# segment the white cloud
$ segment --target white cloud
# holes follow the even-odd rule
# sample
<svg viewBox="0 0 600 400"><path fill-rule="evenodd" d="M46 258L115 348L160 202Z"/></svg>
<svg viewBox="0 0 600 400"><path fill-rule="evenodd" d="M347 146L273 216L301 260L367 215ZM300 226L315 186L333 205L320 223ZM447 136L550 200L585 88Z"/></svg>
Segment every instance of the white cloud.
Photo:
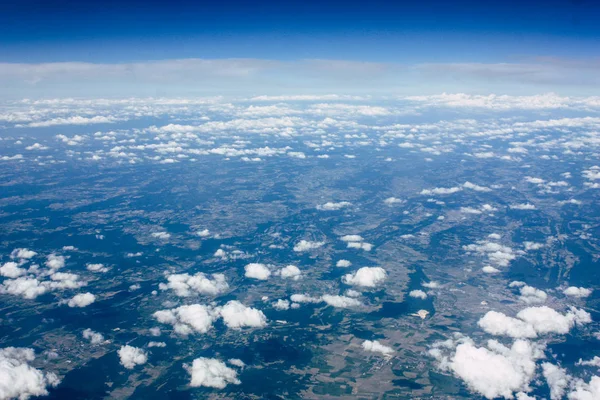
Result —
<svg viewBox="0 0 600 400"><path fill-rule="evenodd" d="M394 353L394 352L393 348L384 345L379 342L380 341L374 340L376 341L365 340L362 344L363 349L366 351L373 352L377 352L382 354L385 356L389 356Z"/></svg>
<svg viewBox="0 0 600 400"><path fill-rule="evenodd" d="M290 296L290 300L296 303L317 303L321 302L321 299L304 294L294 294Z"/></svg>
<svg viewBox="0 0 600 400"><path fill-rule="evenodd" d="M361 249L366 251L370 251L372 248L372 244L364 242L362 236L358 235L346 235L339 238L343 241L347 242L347 247L350 248Z"/></svg>
<svg viewBox="0 0 600 400"><path fill-rule="evenodd" d="M600 357L596 356L595 356L590 360L585 361L580 358L576 365L583 366L592 366L599 367L600 369Z"/></svg>
<svg viewBox="0 0 600 400"><path fill-rule="evenodd" d="M543 291L527 285L520 287L520 296L519 300L527 304L537 304L544 303L547 298L547 294Z"/></svg>
<svg viewBox="0 0 600 400"><path fill-rule="evenodd" d="M282 299L278 299L277 302L273 303L273 307L277 310L281 311L288 310L290 307L290 302L287 300Z"/></svg>
<svg viewBox="0 0 600 400"><path fill-rule="evenodd" d="M375 287L379 285L385 281L387 274L383 268L379 267L363 267L354 273L347 274L342 277L342 281L347 284L356 286L369 287Z"/></svg>
<svg viewBox="0 0 600 400"><path fill-rule="evenodd" d="M584 298L590 296L592 292L592 289L589 289L581 287L577 287L571 286L564 290L563 292L565 295L580 298Z"/></svg>
<svg viewBox="0 0 600 400"><path fill-rule="evenodd" d="M297 266L293 265L289 265L277 271L277 275L278 275L285 279L291 279L296 280L300 279L302 274L300 270Z"/></svg>
<svg viewBox="0 0 600 400"><path fill-rule="evenodd" d="M245 327L255 327L260 328L267 325L267 318L260 310L250 307L244 305L238 301L232 300L220 309L220 315L223 319L224 323L230 328L235 329L239 329Z"/></svg>
<svg viewBox="0 0 600 400"><path fill-rule="evenodd" d="M428 189L424 189L419 193L422 195L446 195L456 193L462 190L462 188L461 187L457 187L443 188L438 188Z"/></svg>
<svg viewBox="0 0 600 400"><path fill-rule="evenodd" d="M301 152L288 152L287 155L291 157L301 159L305 159L306 157L305 153Z"/></svg>
<svg viewBox="0 0 600 400"><path fill-rule="evenodd" d="M81 307L79 308L85 307L95 302L96 298L96 296L88 292L89 293L78 294L76 295L67 302L68 306L73 308L74 307Z"/></svg>
<svg viewBox="0 0 600 400"><path fill-rule="evenodd" d="M500 270L494 267L488 265L481 268L484 273L491 274L495 274L500 272Z"/></svg>
<svg viewBox="0 0 600 400"><path fill-rule="evenodd" d="M518 318L532 325L539 334L552 333L566 334L575 325L583 325L591 322L591 315L585 311L580 309L572 308L567 313L563 315L548 307L544 306L539 307L530 307L520 311L517 315Z"/></svg>
<svg viewBox="0 0 600 400"><path fill-rule="evenodd" d="M493 335L499 335L522 338L534 338L538 336L534 327L526 322L515 318L509 317L502 313L494 311L489 311L478 321L478 325L485 331Z"/></svg>
<svg viewBox="0 0 600 400"><path fill-rule="evenodd" d="M49 289L53 290L76 289L80 288L87 285L87 282L81 281L80 282L79 277L77 274L58 272L53 272L56 270L52 270L50 275L51 281L42 282L42 285L46 286Z"/></svg>
<svg viewBox="0 0 600 400"><path fill-rule="evenodd" d="M464 188L480 192L489 192L493 190L490 188L471 183L472 182L467 181L461 186Z"/></svg>
<svg viewBox="0 0 600 400"><path fill-rule="evenodd" d="M245 271L245 277L260 280L266 280L271 276L271 272L266 265L258 263L250 263L244 267Z"/></svg>
<svg viewBox="0 0 600 400"><path fill-rule="evenodd" d="M28 272L23 268L20 268L16 262L7 262L1 267L0 268L0 275L4 277L11 278L16 278L20 276L24 275Z"/></svg>
<svg viewBox="0 0 600 400"><path fill-rule="evenodd" d="M351 206L353 204L352 203L345 201L341 201L343 202L328 202L324 204L320 205L317 206L317 209L323 211L334 211Z"/></svg>
<svg viewBox="0 0 600 400"><path fill-rule="evenodd" d="M222 249L217 249L213 255L213 256L217 258L227 259L227 253Z"/></svg>
<svg viewBox="0 0 600 400"><path fill-rule="evenodd" d="M47 260L45 264L48 268L55 269L59 269L64 267L65 263L65 257L63 256L58 255L54 254L51 254L47 256Z"/></svg>
<svg viewBox="0 0 600 400"><path fill-rule="evenodd" d="M463 246L463 249L469 252L474 252L487 257L489 262L498 266L504 267L508 266L510 262L516 258L516 256L511 248L494 242L486 241L477 241L477 243Z"/></svg>
<svg viewBox="0 0 600 400"><path fill-rule="evenodd" d="M101 334L92 330L88 328L84 330L82 334L83 338L89 340L91 344L99 344L104 342L104 336Z"/></svg>
<svg viewBox="0 0 600 400"><path fill-rule="evenodd" d="M167 240L172 236L168 233L163 231L161 232L155 232L151 234L152 237L157 238L163 240Z"/></svg>
<svg viewBox="0 0 600 400"><path fill-rule="evenodd" d="M118 354L120 359L120 364L128 369L132 369L138 365L142 365L146 363L148 359L147 354L144 350L133 346L125 345L118 350Z"/></svg>
<svg viewBox="0 0 600 400"><path fill-rule="evenodd" d="M36 122L32 122L28 124L24 125L17 125L17 127L47 127L61 125L87 125L92 124L113 123L119 121L119 119L111 117L103 116L86 117L78 116L74 116L66 118L54 118L49 120ZM69 143L69 140L65 141Z"/></svg>
<svg viewBox="0 0 600 400"><path fill-rule="evenodd" d="M210 277L201 272L199 272L194 275L184 274L172 274L167 277L168 283L162 283L158 285L161 290L174 290L176 295L180 297L188 297L195 293L214 296L224 292L228 290L229 286L224 275L219 273L210 275L212 276Z"/></svg>
<svg viewBox="0 0 600 400"><path fill-rule="evenodd" d="M600 398L600 376L592 376L589 383L586 383L580 379L575 382L575 390L574 390L568 394L568 400L596 400Z"/></svg>
<svg viewBox="0 0 600 400"><path fill-rule="evenodd" d="M397 197L389 197L384 200L384 204L385 204L389 206L396 204L401 204L405 202L404 200L396 198Z"/></svg>
<svg viewBox="0 0 600 400"><path fill-rule="evenodd" d="M362 236L358 235L346 235L339 238L343 241L348 242L360 242L364 240Z"/></svg>
<svg viewBox="0 0 600 400"><path fill-rule="evenodd" d="M100 263L91 263L86 265L86 267L88 271L93 272L98 272L103 273L108 271L109 269L102 264Z"/></svg>
<svg viewBox="0 0 600 400"><path fill-rule="evenodd" d="M245 367L245 363L241 360L232 358L228 360L228 364L229 363L232 365L236 366L240 368L244 368Z"/></svg>
<svg viewBox="0 0 600 400"><path fill-rule="evenodd" d="M517 318L509 317L502 313L494 311L489 311L478 321L478 325L485 331L490 334L495 335L507 336L517 338L534 338L540 335L551 333L562 334L568 333L573 326L586 324L591 322L591 316L586 311L573 308L565 314L561 314L554 310L546 306L530 307L522 310L515 316Z"/></svg>
<svg viewBox="0 0 600 400"><path fill-rule="evenodd" d="M409 296L414 298L425 299L427 298L427 294L424 291L420 290L413 290L409 292Z"/></svg>
<svg viewBox="0 0 600 400"><path fill-rule="evenodd" d="M208 229L204 229L204 230L197 231L195 234L200 237L206 237L210 236L210 231Z"/></svg>
<svg viewBox="0 0 600 400"><path fill-rule="evenodd" d="M426 288L433 289L441 288L439 282L435 281L430 281L428 282L422 282L422 286Z"/></svg>
<svg viewBox="0 0 600 400"><path fill-rule="evenodd" d="M48 387L55 387L60 383L60 379L53 373L49 372L44 372L29 365L29 363L35 360L35 354L33 349L27 348L23 348L7 347L0 350L0 399L15 399L26 400L32 397L43 396L48 395Z"/></svg>
<svg viewBox="0 0 600 400"><path fill-rule="evenodd" d="M321 298L322 301L331 306L338 308L347 308L360 306L362 304L357 300L349 297L337 295L323 295Z"/></svg>
<svg viewBox="0 0 600 400"><path fill-rule="evenodd" d="M302 240L296 244L293 249L296 252L303 252L308 251L322 247L325 243L326 242L318 242L303 240Z"/></svg>
<svg viewBox="0 0 600 400"><path fill-rule="evenodd" d="M523 243L526 251L538 250L544 247L545 245L542 243L533 242L529 241L526 241Z"/></svg>
<svg viewBox="0 0 600 400"><path fill-rule="evenodd" d="M224 388L229 384L239 385L241 382L237 377L237 373L234 369L227 367L225 363L217 359L200 357L194 360L191 366L186 366L186 369L191 376L190 385L192 387L208 387L220 389Z"/></svg>
<svg viewBox="0 0 600 400"><path fill-rule="evenodd" d="M38 296L47 292L47 288L40 283L36 278L20 277L16 279L6 279L0 286L0 293L21 296L26 299L34 299Z"/></svg>
<svg viewBox="0 0 600 400"><path fill-rule="evenodd" d="M352 264L350 261L343 259L336 261L336 267L342 268L346 268L351 266Z"/></svg>
<svg viewBox="0 0 600 400"><path fill-rule="evenodd" d="M477 215L478 214L482 214L482 211L471 207L461 207L460 210L463 213L469 214L473 214Z"/></svg>
<svg viewBox="0 0 600 400"><path fill-rule="evenodd" d="M347 245L348 249L349 248L361 249L365 251L369 251L371 250L373 245L369 243L363 242L348 242Z"/></svg>
<svg viewBox="0 0 600 400"><path fill-rule="evenodd" d="M36 150L46 150L50 147L42 145L39 143L33 143L35 144L28 146L24 148L29 151Z"/></svg>
<svg viewBox="0 0 600 400"><path fill-rule="evenodd" d="M535 205L534 205L530 203L523 203L519 204L513 204L509 206L510 209L523 210L534 210L536 209Z"/></svg>
<svg viewBox="0 0 600 400"><path fill-rule="evenodd" d="M165 342L161 342L151 341L146 345L150 348L156 347L159 348L163 348L167 346Z"/></svg>
<svg viewBox="0 0 600 400"><path fill-rule="evenodd" d="M543 349L540 345L523 340L517 339L510 348L494 340L489 340L486 347L478 347L468 338L461 338L457 342L449 341L436 343L429 353L440 362L440 368L451 371L454 375L463 380L471 390L480 394L488 399L502 397L506 399L512 399L515 392L530 392L529 384L535 376L536 366L535 360L543 357ZM449 351L453 352L449 355L445 354Z"/></svg>
<svg viewBox="0 0 600 400"><path fill-rule="evenodd" d="M567 374L565 369L559 367L548 362L544 362L542 365L542 372L545 379L550 389L550 396L551 400L558 400L563 399L564 394L570 380L570 378Z"/></svg>
<svg viewBox="0 0 600 400"><path fill-rule="evenodd" d="M31 259L38 254L34 251L30 250L26 248L16 248L18 249L14 249L11 253L11 258L27 259Z"/></svg>
<svg viewBox="0 0 600 400"><path fill-rule="evenodd" d="M171 325L173 326L175 332L181 335L186 336L194 332L205 334L213 327L213 324L217 317L218 312L214 310L209 306L197 304L191 305L185 305L174 309L157 311L152 315L158 322Z"/></svg>

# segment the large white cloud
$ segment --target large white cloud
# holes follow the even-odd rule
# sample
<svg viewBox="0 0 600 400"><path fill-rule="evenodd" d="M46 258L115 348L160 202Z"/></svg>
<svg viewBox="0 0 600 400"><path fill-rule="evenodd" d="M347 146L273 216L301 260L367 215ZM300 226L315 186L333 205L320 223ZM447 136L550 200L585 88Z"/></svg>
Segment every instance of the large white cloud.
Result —
<svg viewBox="0 0 600 400"><path fill-rule="evenodd" d="M11 278L16 278L20 276L24 275L28 272L23 268L20 268L18 263L14 262L5 262L0 268L0 275L4 277Z"/></svg>
<svg viewBox="0 0 600 400"><path fill-rule="evenodd" d="M506 399L513 399L515 392L530 392L530 383L535 376L536 366L536 360L543 357L543 347L538 344L519 339L514 342L511 347L507 347L494 340L489 340L486 347L478 347L468 338L462 338L456 341L449 341L436 343L429 353L440 362L440 368L450 371L456 376L464 381L471 390L480 394L488 399L502 397Z"/></svg>
<svg viewBox="0 0 600 400"><path fill-rule="evenodd" d="M347 274L342 277L342 281L347 284L356 286L369 287L375 287L379 285L384 282L387 276L386 272L383 268L379 267L363 267L354 273Z"/></svg>
<svg viewBox="0 0 600 400"><path fill-rule="evenodd" d="M199 272L193 275L186 274L174 274L167 277L168 283L161 283L158 287L162 290L174 290L176 295L182 297L188 297L195 293L215 296L228 290L229 286L226 280L225 275L221 274L212 274L210 277L201 272Z"/></svg>
<svg viewBox="0 0 600 400"><path fill-rule="evenodd" d="M118 354L120 359L120 364L128 369L132 369L136 366L145 364L147 362L148 358L147 352L142 349L128 345L124 345L118 350Z"/></svg>
<svg viewBox="0 0 600 400"><path fill-rule="evenodd" d="M293 265L289 265L287 266L282 268L276 272L277 274L278 275L285 279L299 280L300 279L302 275L301 271L297 266Z"/></svg>
<svg viewBox="0 0 600 400"><path fill-rule="evenodd" d="M44 372L29 365L35 358L34 350L29 348L23 348L7 347L0 350L0 399L15 399L26 400L32 397L48 395L48 387L55 387L60 383L60 379L53 373L49 372Z"/></svg>
<svg viewBox="0 0 600 400"><path fill-rule="evenodd" d="M186 336L194 332L201 333L206 333L212 328L218 314L214 309L205 305L193 304L191 305L186 305L170 310L161 310L154 313L153 316L158 322L171 325L173 326L175 332L181 335Z"/></svg>
<svg viewBox="0 0 600 400"><path fill-rule="evenodd" d="M581 287L570 286L562 292L568 296L580 298L584 298L590 296L592 292L592 289L585 288Z"/></svg>
<svg viewBox="0 0 600 400"><path fill-rule="evenodd" d="M245 327L264 327L267 323L267 318L260 310L250 307L248 307L238 301L232 300L220 309L220 315L223 319L223 321L229 328L238 329Z"/></svg>
<svg viewBox="0 0 600 400"><path fill-rule="evenodd" d="M37 278L20 277L16 279L6 279L0 286L0 293L20 296L26 299L34 299L40 295L46 293L47 289Z"/></svg>
<svg viewBox="0 0 600 400"><path fill-rule="evenodd" d="M220 389L224 388L229 384L239 385L241 383L237 376L237 371L231 368L227 367L225 363L217 359L200 357L194 360L191 366L186 366L186 369L191 376L190 385L192 387L208 387Z"/></svg>
<svg viewBox="0 0 600 400"><path fill-rule="evenodd" d="M555 310L546 306L539 307L531 307L521 310L516 316L516 318L510 317L502 313L494 311L489 311L478 321L478 325L485 331L493 335L507 336L517 338L534 338L540 335L551 333L562 334L568 333L573 326L586 324L592 321L590 314L583 310L572 308L566 314L560 314Z"/></svg>
<svg viewBox="0 0 600 400"><path fill-rule="evenodd" d="M259 263L250 263L244 267L245 271L245 277L260 280L266 280L271 276L271 272L267 266L263 264Z"/></svg>

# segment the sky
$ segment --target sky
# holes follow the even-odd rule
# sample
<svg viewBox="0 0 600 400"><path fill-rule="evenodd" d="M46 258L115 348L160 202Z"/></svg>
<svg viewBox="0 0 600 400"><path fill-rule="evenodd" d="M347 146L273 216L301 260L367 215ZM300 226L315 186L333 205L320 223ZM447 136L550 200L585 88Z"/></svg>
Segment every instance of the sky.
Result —
<svg viewBox="0 0 600 400"><path fill-rule="evenodd" d="M480 93L530 94L550 91L575 95L591 95L599 89L600 43L600 2L583 0L509 1L358 1L210 2L175 0L167 2L130 0L117 1L22 0L1 2L0 7L0 83L5 89L1 97L164 95L270 94L326 91L386 94L422 94L446 91Z"/></svg>

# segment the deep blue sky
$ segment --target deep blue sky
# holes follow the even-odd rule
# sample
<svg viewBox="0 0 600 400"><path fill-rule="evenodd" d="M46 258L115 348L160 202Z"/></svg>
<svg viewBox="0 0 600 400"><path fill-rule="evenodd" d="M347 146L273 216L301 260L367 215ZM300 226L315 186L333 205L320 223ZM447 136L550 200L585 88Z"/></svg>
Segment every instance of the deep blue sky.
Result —
<svg viewBox="0 0 600 400"><path fill-rule="evenodd" d="M428 0L407 2L375 1L275 1L261 2L217 1L211 2L175 0L170 1L106 0L100 2L76 0L4 0L0 6L0 62L43 62L66 61L111 62L176 58L216 58L239 57L276 59L327 58L367 61L424 62L498 62L540 56L575 58L595 57L600 45L600 1L575 0L443 1Z"/></svg>
<svg viewBox="0 0 600 400"><path fill-rule="evenodd" d="M598 95L600 87L600 0L496 0L338 1L290 0L256 2L226 1L174 0L157 2L152 0L0 0L0 98L75 96L80 97L115 96L174 96L342 93L384 94L388 95L450 92L514 94L535 94L553 92L571 95Z"/></svg>

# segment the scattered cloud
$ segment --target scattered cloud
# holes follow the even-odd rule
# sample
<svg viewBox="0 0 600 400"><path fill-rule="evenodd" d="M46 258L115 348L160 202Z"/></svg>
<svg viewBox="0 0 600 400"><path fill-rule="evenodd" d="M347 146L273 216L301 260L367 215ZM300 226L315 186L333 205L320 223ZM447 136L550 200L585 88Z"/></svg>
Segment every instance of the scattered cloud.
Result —
<svg viewBox="0 0 600 400"><path fill-rule="evenodd" d="M138 365L142 365L146 363L148 359L147 353L142 349L128 345L124 345L118 350L118 354L120 359L120 364L127 369L133 369Z"/></svg>
<svg viewBox="0 0 600 400"><path fill-rule="evenodd" d="M271 276L271 272L267 266L263 264L257 263L250 263L244 267L245 271L245 277L260 280L267 280Z"/></svg>
<svg viewBox="0 0 600 400"><path fill-rule="evenodd" d="M362 348L366 351L371 352L380 353L385 356L389 356L393 354L394 352L393 348L384 345L379 342L380 341L374 340L376 341L365 340L362 344Z"/></svg>
<svg viewBox="0 0 600 400"><path fill-rule="evenodd" d="M190 384L191 387L207 387L219 389L223 389L229 384L239 385L242 382L237 378L237 373L234 369L227 367L225 363L217 359L200 357L195 359L191 365L184 366L191 377Z"/></svg>
<svg viewBox="0 0 600 400"><path fill-rule="evenodd" d="M382 284L385 280L387 276L386 272L383 268L379 267L362 267L357 271L353 273L347 274L342 277L343 282L349 285L373 288Z"/></svg>
<svg viewBox="0 0 600 400"><path fill-rule="evenodd" d="M77 307L81 308L86 307L96 301L96 296L88 292L87 293L79 294L76 295L67 302L68 306L72 308Z"/></svg>

